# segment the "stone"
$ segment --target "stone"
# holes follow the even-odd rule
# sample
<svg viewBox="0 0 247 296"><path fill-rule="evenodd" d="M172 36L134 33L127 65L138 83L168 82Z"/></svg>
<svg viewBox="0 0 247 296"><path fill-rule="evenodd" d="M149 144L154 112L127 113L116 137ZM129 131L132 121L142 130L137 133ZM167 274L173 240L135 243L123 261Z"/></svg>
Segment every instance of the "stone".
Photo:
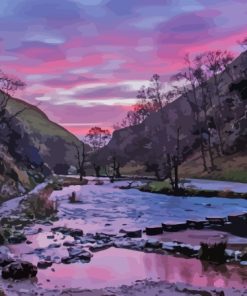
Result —
<svg viewBox="0 0 247 296"><path fill-rule="evenodd" d="M32 264L32 263L25 261L17 261L9 264L2 269L2 275L3 279L7 279L11 278L16 280L19 279L23 279L33 277L35 277L37 273L37 267Z"/></svg>
<svg viewBox="0 0 247 296"><path fill-rule="evenodd" d="M149 239L150 240L147 240L145 244L145 248L158 249L162 248L162 244L161 242L157 240L153 240Z"/></svg>
<svg viewBox="0 0 247 296"><path fill-rule="evenodd" d="M163 233L163 229L161 225L160 227L159 225L157 226L152 226L146 227L146 229L145 230L147 235L158 235Z"/></svg>
<svg viewBox="0 0 247 296"><path fill-rule="evenodd" d="M0 267L3 267L13 262L15 261L6 254L0 254Z"/></svg>
<svg viewBox="0 0 247 296"><path fill-rule="evenodd" d="M38 268L41 269L45 269L51 266L52 266L53 263L50 261L39 261L37 265Z"/></svg>
<svg viewBox="0 0 247 296"><path fill-rule="evenodd" d="M64 241L63 244L63 246L71 247L76 245L77 244L73 241Z"/></svg>
<svg viewBox="0 0 247 296"><path fill-rule="evenodd" d="M49 245L48 248L58 248L62 245L58 243L57 243L53 243Z"/></svg>
<svg viewBox="0 0 247 296"><path fill-rule="evenodd" d="M187 229L187 224L186 222L174 221L167 221L169 222L162 223L163 230L166 231L178 231Z"/></svg>
<svg viewBox="0 0 247 296"><path fill-rule="evenodd" d="M89 252L81 248L71 247L69 249L68 247L69 258L79 260L90 261L93 255Z"/></svg>
<svg viewBox="0 0 247 296"><path fill-rule="evenodd" d="M62 257L61 259L61 263L66 264L70 264L75 263L79 260L76 258L71 257L67 256L69 257Z"/></svg>
<svg viewBox="0 0 247 296"><path fill-rule="evenodd" d="M51 229L53 230L51 231L58 232L59 232L65 235L69 235L73 237L79 237L83 236L83 230L79 229L68 228L64 227L56 227Z"/></svg>
<svg viewBox="0 0 247 296"><path fill-rule="evenodd" d="M26 236L22 233L15 233L13 234L8 238L8 242L11 244L19 244L27 240Z"/></svg>
<svg viewBox="0 0 247 296"><path fill-rule="evenodd" d="M113 243L108 243L104 244L97 244L93 246L91 246L90 245L89 250L93 252L97 252L100 251L105 250L113 246Z"/></svg>
<svg viewBox="0 0 247 296"><path fill-rule="evenodd" d="M243 223L247 222L247 218L245 213L239 214L233 214L235 213L228 215L228 221L232 223Z"/></svg>
<svg viewBox="0 0 247 296"><path fill-rule="evenodd" d="M134 238L141 238L142 236L142 230L140 229L122 229L118 232L125 234L126 234L127 237Z"/></svg>
<svg viewBox="0 0 247 296"><path fill-rule="evenodd" d="M219 217L209 216L211 217L206 217L206 219L210 224L217 225L224 225L225 221L226 223L226 218L224 217Z"/></svg>
<svg viewBox="0 0 247 296"><path fill-rule="evenodd" d="M192 220L188 220L186 221L187 225L189 228L200 229L204 228L204 225L208 223L207 222L206 220L198 220L194 219Z"/></svg>

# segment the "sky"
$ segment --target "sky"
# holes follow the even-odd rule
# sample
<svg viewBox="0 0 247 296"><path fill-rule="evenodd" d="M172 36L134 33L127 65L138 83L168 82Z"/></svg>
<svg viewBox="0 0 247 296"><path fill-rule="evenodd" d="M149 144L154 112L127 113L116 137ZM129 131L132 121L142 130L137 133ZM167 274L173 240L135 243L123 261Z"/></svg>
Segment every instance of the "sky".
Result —
<svg viewBox="0 0 247 296"><path fill-rule="evenodd" d="M93 126L112 129L113 124L120 121L135 102L137 90L148 82L153 73L161 74L162 81L168 80L171 75L179 71L183 66L183 58L186 53L194 54L215 49L228 49L236 55L241 51L236 41L246 37L247 19L247 0L241 0L11 0L0 0L0 68L7 73L16 75L27 84L26 89L18 94L20 98L40 107L50 118L78 136L84 135Z"/></svg>

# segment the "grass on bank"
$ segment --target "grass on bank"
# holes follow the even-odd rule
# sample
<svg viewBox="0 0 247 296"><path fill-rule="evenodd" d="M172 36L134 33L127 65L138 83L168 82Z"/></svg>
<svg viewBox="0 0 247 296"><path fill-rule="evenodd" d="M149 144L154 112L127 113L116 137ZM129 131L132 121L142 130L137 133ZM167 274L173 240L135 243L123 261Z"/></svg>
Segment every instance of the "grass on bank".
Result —
<svg viewBox="0 0 247 296"><path fill-rule="evenodd" d="M169 195L188 196L197 197L195 196L206 197L216 197L237 198L242 198L247 199L247 192L245 193L239 193L228 190L209 190L193 188L187 187L186 189L183 185L184 181L182 179L179 192L175 193L174 192L170 184L167 180L163 181L156 181L150 182L140 187L140 190L144 192L148 192L164 194Z"/></svg>

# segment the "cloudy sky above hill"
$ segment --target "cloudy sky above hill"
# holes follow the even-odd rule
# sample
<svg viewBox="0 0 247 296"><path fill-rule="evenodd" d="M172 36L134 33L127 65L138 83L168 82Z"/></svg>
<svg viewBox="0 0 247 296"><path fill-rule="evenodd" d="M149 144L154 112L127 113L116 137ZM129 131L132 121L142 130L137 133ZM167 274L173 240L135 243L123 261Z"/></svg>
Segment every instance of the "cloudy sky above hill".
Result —
<svg viewBox="0 0 247 296"><path fill-rule="evenodd" d="M40 107L53 120L59 123L77 135L81 135L92 126L97 125L108 128L120 120L135 101L136 92L155 73L161 74L163 82L183 66L183 56L187 53L197 53L212 49L228 49L236 54L240 51L236 41L246 36L247 0L61 0L1 0L0 5L0 68L6 72L16 75L27 83L27 89L19 94L21 98L33 104L41 103Z"/></svg>

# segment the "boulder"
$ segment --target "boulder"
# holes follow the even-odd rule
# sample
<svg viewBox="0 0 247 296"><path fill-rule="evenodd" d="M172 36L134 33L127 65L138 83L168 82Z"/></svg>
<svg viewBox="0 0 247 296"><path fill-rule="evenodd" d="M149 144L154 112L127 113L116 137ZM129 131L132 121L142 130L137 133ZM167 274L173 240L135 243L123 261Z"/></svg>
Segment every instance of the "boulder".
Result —
<svg viewBox="0 0 247 296"><path fill-rule="evenodd" d="M152 226L146 227L146 229L145 230L147 235L158 235L163 233L163 227L160 225L156 225L158 226Z"/></svg>
<svg viewBox="0 0 247 296"><path fill-rule="evenodd" d="M25 261L17 261L9 264L2 269L2 276L4 279L8 279L11 278L16 280L17 279L23 279L33 277L35 277L37 273L37 267L32 264L32 263Z"/></svg>

